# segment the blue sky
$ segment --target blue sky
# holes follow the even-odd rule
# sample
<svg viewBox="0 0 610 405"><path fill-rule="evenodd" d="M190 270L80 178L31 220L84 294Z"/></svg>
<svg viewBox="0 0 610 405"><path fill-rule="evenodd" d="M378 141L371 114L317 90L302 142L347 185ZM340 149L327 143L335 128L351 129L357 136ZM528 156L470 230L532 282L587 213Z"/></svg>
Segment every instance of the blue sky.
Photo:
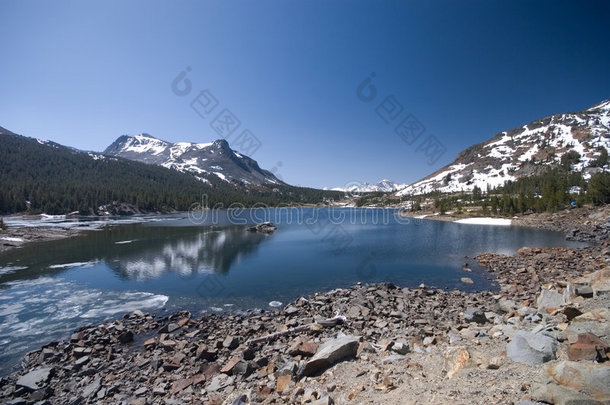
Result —
<svg viewBox="0 0 610 405"><path fill-rule="evenodd" d="M386 178L401 182L412 182L452 161L458 151L502 131L556 112L577 111L610 97L610 30L607 20L610 8L608 1L362 1L358 0L256 1L0 1L0 49L3 57L0 66L0 125L24 135L52 140L82 149L101 151L122 134L148 133L169 141L206 142L220 137L209 124L224 107L230 110L242 124L226 139L234 145L241 131L248 128L261 144L252 156L264 168L273 169L288 183L314 187L337 186L356 181L374 182ZM426 129L410 146L394 132L395 125L410 113ZM218 102L218 106L202 119L189 105L206 88ZM404 108L396 119L385 124L375 109L390 95ZM190 94L180 97L172 92L172 80L189 66ZM375 99L366 103L357 97L357 86L374 71ZM431 135L447 150L434 161L417 147Z"/></svg>

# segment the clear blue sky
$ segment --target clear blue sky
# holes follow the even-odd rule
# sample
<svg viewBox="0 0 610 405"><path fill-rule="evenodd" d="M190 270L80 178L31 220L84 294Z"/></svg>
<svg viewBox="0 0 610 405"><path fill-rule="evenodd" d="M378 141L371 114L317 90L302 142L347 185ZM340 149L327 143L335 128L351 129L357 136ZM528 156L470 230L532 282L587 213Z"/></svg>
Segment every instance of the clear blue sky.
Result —
<svg viewBox="0 0 610 405"><path fill-rule="evenodd" d="M282 178L289 183L313 187L339 186L351 181L375 182L385 177L399 182L412 182L452 161L457 152L496 133L553 113L580 110L610 97L610 1L361 1L357 0L197 1L0 1L0 48L2 59L0 66L0 125L24 135L52 140L82 149L101 151L120 135L145 132L169 141L205 142L219 137L209 126L212 117L202 119L188 105L201 89L209 89L219 102L219 108L229 108L242 123L238 131L248 128L263 144L252 156L266 169L277 167ZM447 148L447 152L431 166L416 144L407 145L375 114L375 107L390 94L404 106L404 114L412 114ZM171 90L171 81L188 65L192 69L188 76L193 88L190 96L178 97ZM367 104L356 97L356 86L373 71L378 98Z"/></svg>

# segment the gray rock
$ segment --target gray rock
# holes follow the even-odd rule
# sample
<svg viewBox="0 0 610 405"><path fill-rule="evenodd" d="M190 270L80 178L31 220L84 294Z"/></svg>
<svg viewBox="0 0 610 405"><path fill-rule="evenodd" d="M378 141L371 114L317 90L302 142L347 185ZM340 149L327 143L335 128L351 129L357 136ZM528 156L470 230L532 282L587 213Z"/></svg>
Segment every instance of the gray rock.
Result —
<svg viewBox="0 0 610 405"><path fill-rule="evenodd" d="M134 336L133 332L129 331L128 331L121 333L118 338L120 343L125 344L133 342L134 338Z"/></svg>
<svg viewBox="0 0 610 405"><path fill-rule="evenodd" d="M581 287L577 287L575 291L575 292L577 296L581 296L585 298L589 298L593 297L593 290L591 286L583 286Z"/></svg>
<svg viewBox="0 0 610 405"><path fill-rule="evenodd" d="M100 379L96 379L86 387L84 388L82 392L82 396L86 398L89 398L97 394L101 387L101 381Z"/></svg>
<svg viewBox="0 0 610 405"><path fill-rule="evenodd" d="M409 345L406 343L400 342L398 342L393 345L391 350L399 354L407 354L409 351Z"/></svg>
<svg viewBox="0 0 610 405"><path fill-rule="evenodd" d="M288 306L284 311L286 314L290 316L297 313L299 311L298 308L297 308L293 306Z"/></svg>
<svg viewBox="0 0 610 405"><path fill-rule="evenodd" d="M404 356L400 355L391 355L382 359L382 363L384 364L389 363L396 361L404 360L405 358Z"/></svg>
<svg viewBox="0 0 610 405"><path fill-rule="evenodd" d="M506 299L501 299L499 300L498 301L498 307L500 311L504 313L508 313L512 312L516 309L516 305L515 301Z"/></svg>
<svg viewBox="0 0 610 405"><path fill-rule="evenodd" d="M334 403L333 399L332 398L328 396L325 396L321 398L310 403L310 405L333 405Z"/></svg>
<svg viewBox="0 0 610 405"><path fill-rule="evenodd" d="M227 336L223 342L223 347L227 348L231 350L232 350L238 347L239 345L239 341L237 337L231 336Z"/></svg>
<svg viewBox="0 0 610 405"><path fill-rule="evenodd" d="M247 395L243 394L238 397L232 402L232 405L247 405L249 401Z"/></svg>
<svg viewBox="0 0 610 405"><path fill-rule="evenodd" d="M610 336L610 311L606 309L601 309L587 312L574 318L564 332L565 336L571 343L576 342L579 334L589 332L597 336L609 338Z"/></svg>
<svg viewBox="0 0 610 405"><path fill-rule="evenodd" d="M558 308L562 305L566 303L565 297L561 294L553 290L546 289L542 289L539 296L537 300L537 306L539 311L545 311L549 308Z"/></svg>
<svg viewBox="0 0 610 405"><path fill-rule="evenodd" d="M488 320L483 311L479 310L475 308L467 308L464 315L464 320L467 322L475 322L481 324L488 322Z"/></svg>
<svg viewBox="0 0 610 405"><path fill-rule="evenodd" d="M17 386L23 387L30 390L34 391L39 389L43 387L51 376L52 368L48 367L44 367L29 372L17 380Z"/></svg>
<svg viewBox="0 0 610 405"><path fill-rule="evenodd" d="M541 364L548 361L556 359L556 355L558 344L556 340L548 336L519 330L510 343L506 347L507 356L513 361L530 365Z"/></svg>
<svg viewBox="0 0 610 405"><path fill-rule="evenodd" d="M342 359L350 357L355 357L359 344L359 339L353 336L343 336L345 337L336 338L328 341L319 347L317 353L298 370L297 374L299 378L303 376L310 376L332 365Z"/></svg>

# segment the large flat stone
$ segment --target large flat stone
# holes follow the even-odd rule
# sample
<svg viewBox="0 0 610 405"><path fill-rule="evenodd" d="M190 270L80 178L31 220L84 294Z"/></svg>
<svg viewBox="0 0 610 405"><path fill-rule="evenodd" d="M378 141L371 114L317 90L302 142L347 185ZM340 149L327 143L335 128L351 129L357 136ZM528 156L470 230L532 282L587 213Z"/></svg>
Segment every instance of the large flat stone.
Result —
<svg viewBox="0 0 610 405"><path fill-rule="evenodd" d="M17 385L28 389L34 391L39 389L45 386L50 376L52 371L52 367L45 367L28 372L17 380Z"/></svg>
<svg viewBox="0 0 610 405"><path fill-rule="evenodd" d="M359 339L353 336L346 336L330 340L321 345L315 355L304 365L299 369L297 373L299 377L312 375L322 370L331 366L335 363L344 358L355 357L359 344Z"/></svg>
<svg viewBox="0 0 610 405"><path fill-rule="evenodd" d="M562 305L566 303L564 295L557 292L553 290L546 289L542 289L537 299L537 305L539 312L546 312L551 311L558 308Z"/></svg>
<svg viewBox="0 0 610 405"><path fill-rule="evenodd" d="M589 332L599 337L603 340L610 340L610 311L606 309L601 309L601 310L585 312L585 313L574 318L564 332L566 337L570 343L576 342L579 334L585 333Z"/></svg>

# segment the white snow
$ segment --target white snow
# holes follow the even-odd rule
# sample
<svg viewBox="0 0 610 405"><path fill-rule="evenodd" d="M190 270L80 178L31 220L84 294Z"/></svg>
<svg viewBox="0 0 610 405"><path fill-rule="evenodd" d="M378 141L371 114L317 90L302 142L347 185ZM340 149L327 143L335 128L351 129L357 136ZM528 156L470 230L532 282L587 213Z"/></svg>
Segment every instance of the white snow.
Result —
<svg viewBox="0 0 610 405"><path fill-rule="evenodd" d="M156 155L163 153L167 148L169 144L167 142L145 135L142 134L131 137L123 149L125 151L137 153L145 153L149 152Z"/></svg>
<svg viewBox="0 0 610 405"><path fill-rule="evenodd" d="M212 172L216 175L223 180L229 182L224 174L217 172Z"/></svg>
<svg viewBox="0 0 610 405"><path fill-rule="evenodd" d="M494 225L507 226L511 225L512 221L511 219L499 218L482 217L480 218L470 218L462 219L454 221L456 223L464 224L487 225Z"/></svg>
<svg viewBox="0 0 610 405"><path fill-rule="evenodd" d="M9 237L0 237L0 241L1 240L12 242L24 242L24 240L23 238Z"/></svg>

